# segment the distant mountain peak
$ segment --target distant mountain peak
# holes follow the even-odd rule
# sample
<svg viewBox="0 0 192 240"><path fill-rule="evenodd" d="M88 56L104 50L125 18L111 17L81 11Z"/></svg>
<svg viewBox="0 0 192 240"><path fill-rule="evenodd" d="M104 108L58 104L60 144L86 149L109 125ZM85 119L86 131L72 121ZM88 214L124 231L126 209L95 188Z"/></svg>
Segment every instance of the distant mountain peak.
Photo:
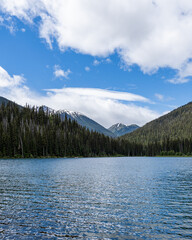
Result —
<svg viewBox="0 0 192 240"><path fill-rule="evenodd" d="M109 129L107 129L95 121L91 119L83 114L79 112L66 110L59 110L57 111L45 105L41 105L43 106L38 106L36 107L37 111L42 108L44 112L48 112L48 114L56 114L60 115L61 119L63 120L65 119L65 115L68 119L74 120L80 125L84 127L85 127L91 131L95 131L97 132L113 138L119 136L123 135L124 134L128 132L125 132L125 133L118 135L120 134L115 134L114 132ZM122 129L126 128L127 126L121 123L118 123L114 125L114 127L119 129L119 131ZM0 104L2 104L4 102L6 104L11 101L5 98L1 97L0 98ZM116 125L118 126L115 126Z"/></svg>
<svg viewBox="0 0 192 240"><path fill-rule="evenodd" d="M82 113L74 111L64 110L58 110L57 113L62 114L67 114L74 117L82 116L86 116L82 114Z"/></svg>
<svg viewBox="0 0 192 240"><path fill-rule="evenodd" d="M42 108L44 112L55 113L55 110L45 105L41 105L43 106L38 107L40 106L37 106L37 110L40 110L38 109Z"/></svg>
<svg viewBox="0 0 192 240"><path fill-rule="evenodd" d="M114 137L116 136L112 133L112 132L105 128L101 125L95 121L89 118L81 113L67 110L60 110L55 113L60 114L62 120L63 118L64 120L65 116L69 119L74 120L80 125L89 129L89 130L98 132L107 136Z"/></svg>
<svg viewBox="0 0 192 240"><path fill-rule="evenodd" d="M117 123L113 125L109 128L107 129L109 130L114 134L115 134L116 137L119 137L128 133L132 132L138 128L139 128L139 126L135 124L127 125L121 123Z"/></svg>
<svg viewBox="0 0 192 240"><path fill-rule="evenodd" d="M118 124L114 124L114 126L121 127L123 127L127 125L120 123L116 123Z"/></svg>

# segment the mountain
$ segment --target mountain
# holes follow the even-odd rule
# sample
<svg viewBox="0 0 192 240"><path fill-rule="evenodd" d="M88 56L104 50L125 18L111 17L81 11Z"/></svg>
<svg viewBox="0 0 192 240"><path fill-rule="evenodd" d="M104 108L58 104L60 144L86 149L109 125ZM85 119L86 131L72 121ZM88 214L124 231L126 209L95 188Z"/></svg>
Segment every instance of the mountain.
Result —
<svg viewBox="0 0 192 240"><path fill-rule="evenodd" d="M8 103L14 104L18 106L20 108L24 108L22 106L18 104L13 102L13 101L10 100L0 96L0 105L1 107L2 103L4 103L6 107Z"/></svg>
<svg viewBox="0 0 192 240"><path fill-rule="evenodd" d="M115 136L112 132L105 128L101 125L95 121L80 113L71 111L64 110L56 111L44 105L40 107L36 107L38 111L41 107L42 108L44 112L55 113L60 115L62 120L64 120L66 115L68 119L74 120L77 121L78 124L89 129L90 130L95 131L99 133L103 134L110 137L115 137ZM4 102L6 106L8 102L14 103L13 102L3 97L0 97L0 105ZM22 106L17 105L20 107Z"/></svg>
<svg viewBox="0 0 192 240"><path fill-rule="evenodd" d="M118 123L113 125L109 128L107 129L112 132L116 137L119 137L126 134L134 131L139 128L139 126L135 124L129 125L125 125L121 123Z"/></svg>
<svg viewBox="0 0 192 240"><path fill-rule="evenodd" d="M139 143L145 144L157 142L162 142L168 139L172 141L179 139L181 140L188 139L192 139L192 102L180 107L161 117L148 123L142 127L131 133L125 135L120 138L124 139L129 140L129 141Z"/></svg>
<svg viewBox="0 0 192 240"><path fill-rule="evenodd" d="M105 136L97 132L91 132L86 128L81 126L76 122L66 118L63 121L58 114L52 114L42 107L35 107L31 108L28 106L22 108L13 102L9 102L5 105L1 104L0 107L0 158L20 158L49 157L71 157L77 156L90 157L103 156L126 155L128 146L126 142L120 142L119 140Z"/></svg>
<svg viewBox="0 0 192 240"><path fill-rule="evenodd" d="M8 102L12 102L11 101L5 98L0 96L0 105L3 103L5 103L6 106Z"/></svg>
<svg viewBox="0 0 192 240"><path fill-rule="evenodd" d="M62 120L64 120L66 115L68 119L74 120L77 121L78 124L87 128L90 130L98 132L110 137L115 137L115 136L112 132L105 128L101 125L95 121L80 113L71 111L63 110L55 112L60 115Z"/></svg>
<svg viewBox="0 0 192 240"><path fill-rule="evenodd" d="M67 111L62 111L56 112L44 106L31 108L27 105L23 108L9 100L5 105L0 104L0 157L44 157L57 156L61 157L78 156L110 156L114 155L135 156L157 156L155 155L170 156L192 156L192 102L186 105L177 109L166 115L147 124L143 127L136 130L117 139L108 137L96 132L91 132L86 128L81 126L75 121L70 120L81 119L87 120L87 117L81 114ZM1 97L2 102L6 102ZM94 121L88 118L90 122Z"/></svg>

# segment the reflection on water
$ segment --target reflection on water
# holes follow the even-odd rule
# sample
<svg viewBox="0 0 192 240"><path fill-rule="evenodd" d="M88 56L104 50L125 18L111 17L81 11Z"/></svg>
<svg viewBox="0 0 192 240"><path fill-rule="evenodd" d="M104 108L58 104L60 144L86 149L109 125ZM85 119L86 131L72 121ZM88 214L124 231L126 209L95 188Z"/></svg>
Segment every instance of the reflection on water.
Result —
<svg viewBox="0 0 192 240"><path fill-rule="evenodd" d="M88 159L38 159L16 160L0 160L0 239L69 239L73 238L80 239L174 239L192 239L192 158L92 158Z"/></svg>

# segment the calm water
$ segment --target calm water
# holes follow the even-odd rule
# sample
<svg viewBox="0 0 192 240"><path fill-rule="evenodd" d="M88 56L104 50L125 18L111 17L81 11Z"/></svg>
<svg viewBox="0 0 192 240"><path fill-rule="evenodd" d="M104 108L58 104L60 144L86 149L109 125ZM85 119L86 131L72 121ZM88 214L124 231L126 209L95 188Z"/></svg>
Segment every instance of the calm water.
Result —
<svg viewBox="0 0 192 240"><path fill-rule="evenodd" d="M0 239L70 239L74 238L79 239L192 239L192 158L92 158L88 159L46 159L10 160L0 160Z"/></svg>

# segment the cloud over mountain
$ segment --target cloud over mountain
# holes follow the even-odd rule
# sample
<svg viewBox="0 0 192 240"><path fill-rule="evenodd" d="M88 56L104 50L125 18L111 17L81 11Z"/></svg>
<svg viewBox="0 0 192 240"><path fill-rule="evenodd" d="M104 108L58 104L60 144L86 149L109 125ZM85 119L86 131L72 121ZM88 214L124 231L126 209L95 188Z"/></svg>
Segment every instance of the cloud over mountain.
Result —
<svg viewBox="0 0 192 240"><path fill-rule="evenodd" d="M56 110L63 109L81 112L82 113L98 122L106 127L108 127L117 122L121 119L122 122L128 124L137 123L135 124L141 125L159 116L160 114L146 107L142 107L138 106L138 102L146 103L150 103L150 100L142 96L136 94L125 92L112 91L103 89L91 88L72 88L50 89L46 89L44 95L38 93L29 89L23 79L24 79L22 75L13 75L13 77L4 69L0 66L0 95L9 99L21 105L25 105L27 103L31 105L38 105L36 106L44 105L48 106Z"/></svg>

